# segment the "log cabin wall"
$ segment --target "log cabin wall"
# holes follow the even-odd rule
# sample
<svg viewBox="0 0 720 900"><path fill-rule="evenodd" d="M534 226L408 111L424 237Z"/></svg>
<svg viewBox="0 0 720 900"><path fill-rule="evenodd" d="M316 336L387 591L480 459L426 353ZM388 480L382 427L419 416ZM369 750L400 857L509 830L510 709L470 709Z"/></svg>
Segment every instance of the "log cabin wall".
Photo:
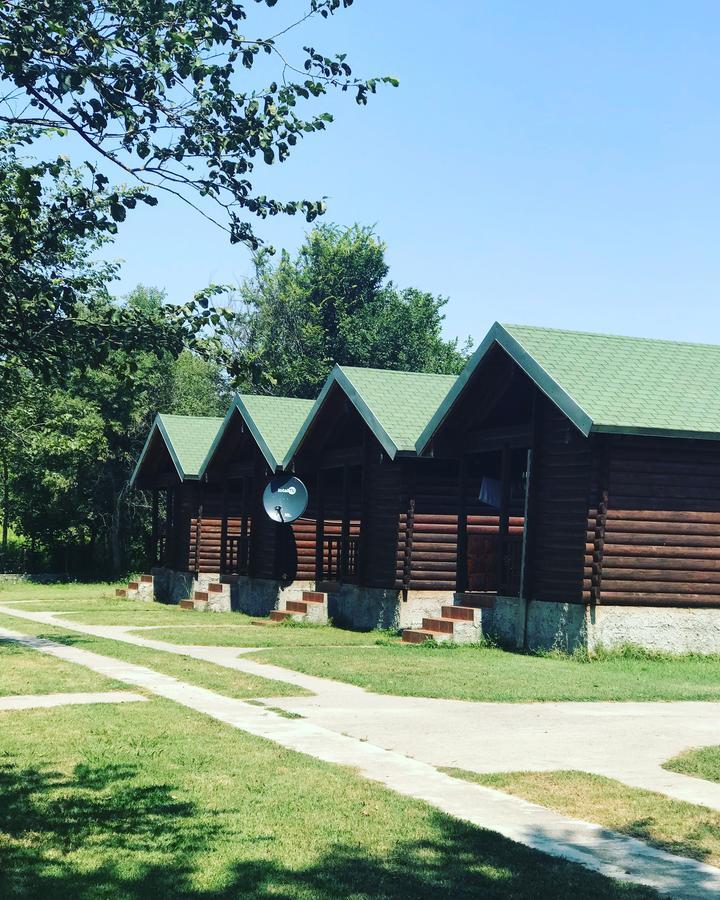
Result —
<svg viewBox="0 0 720 900"><path fill-rule="evenodd" d="M586 556L586 535L597 489L597 452L593 441L585 437L550 400L539 394L530 488L531 516L529 524L530 538L527 563L527 592L532 599L569 603L583 603L584 582L592 565L592 550Z"/></svg>
<svg viewBox="0 0 720 900"><path fill-rule="evenodd" d="M595 571L585 572L585 599L607 605L720 607L720 443L712 441L613 435L606 438L605 484L595 497L602 499L602 489L606 490L606 510L600 502L590 508L587 549L601 550Z"/></svg>
<svg viewBox="0 0 720 900"><path fill-rule="evenodd" d="M404 479L403 464L399 461L391 461L374 437L369 435L364 470L364 507L362 511L362 528L360 566L360 582L368 587L398 589L402 587L402 565L404 548L399 536L404 533L405 523L401 511L407 509L407 494L404 489Z"/></svg>
<svg viewBox="0 0 720 900"><path fill-rule="evenodd" d="M403 477L402 508L399 518L396 561L396 586L413 590L454 591L456 587L458 548L458 516L460 504L458 477L459 466L456 460L410 459L401 463Z"/></svg>

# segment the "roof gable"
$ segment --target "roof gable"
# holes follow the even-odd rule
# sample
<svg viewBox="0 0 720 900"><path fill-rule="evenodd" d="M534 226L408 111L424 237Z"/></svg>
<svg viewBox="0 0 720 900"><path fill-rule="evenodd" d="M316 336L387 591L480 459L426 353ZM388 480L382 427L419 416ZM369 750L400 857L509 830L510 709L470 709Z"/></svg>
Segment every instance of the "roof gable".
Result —
<svg viewBox="0 0 720 900"><path fill-rule="evenodd" d="M424 449L479 364L494 344L501 346L538 386L585 435L595 432L604 432L715 439L720 438L720 346L589 333L495 323L459 377L458 382L418 442L418 451Z"/></svg>
<svg viewBox="0 0 720 900"><path fill-rule="evenodd" d="M204 459L199 473L203 475L220 443L225 432L234 415L239 414L243 419L269 466L274 471L282 467L287 451L305 420L313 405L313 401L301 399L261 395L237 394Z"/></svg>
<svg viewBox="0 0 720 900"><path fill-rule="evenodd" d="M200 469L208 450L216 436L223 420L215 417L201 417L158 414L154 422L137 463L131 479L133 485L139 473L153 437L157 433L161 435L181 480L193 480L199 477Z"/></svg>
<svg viewBox="0 0 720 900"><path fill-rule="evenodd" d="M392 459L399 454L415 454L415 445L421 433L457 379L453 376L335 365L316 402L285 457L286 465L299 449L332 388L335 384L345 393L388 454Z"/></svg>

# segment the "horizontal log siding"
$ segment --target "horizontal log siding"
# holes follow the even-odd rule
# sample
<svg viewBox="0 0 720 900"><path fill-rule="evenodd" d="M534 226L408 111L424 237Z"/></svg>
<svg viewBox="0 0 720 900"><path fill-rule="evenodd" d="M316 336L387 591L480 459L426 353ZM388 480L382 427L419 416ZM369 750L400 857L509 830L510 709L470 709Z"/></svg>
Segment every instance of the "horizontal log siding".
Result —
<svg viewBox="0 0 720 900"><path fill-rule="evenodd" d="M190 522L189 553L189 567L200 572L216 573L220 571L221 553L221 540L223 505L223 491L219 485L212 488L204 486L198 492L201 498L202 512L201 518L196 507Z"/></svg>
<svg viewBox="0 0 720 900"><path fill-rule="evenodd" d="M595 505L595 493L597 489L597 475L592 441L584 437L548 399L544 398L539 402L538 414L541 418L538 428L532 475L532 483L534 520L532 524L532 568L529 574L529 589L531 597L541 600L571 603L583 603L584 578L589 576L587 566L592 564L592 548L588 559L585 554L586 543L594 539L595 520L589 523L590 507ZM585 539L588 533L593 533L593 539Z"/></svg>
<svg viewBox="0 0 720 900"><path fill-rule="evenodd" d="M400 518L400 531L395 578L401 583L409 563L409 581L407 585L410 589L455 590L457 573L457 539L459 506L458 463L454 461L413 461L405 462L405 496L408 501L414 495L414 507L411 544L406 555L408 513L404 511Z"/></svg>
<svg viewBox="0 0 720 900"><path fill-rule="evenodd" d="M716 442L613 436L610 441L609 460L609 499L605 528L599 603L611 605L670 606L720 606L720 445ZM585 590L590 590L586 579Z"/></svg>

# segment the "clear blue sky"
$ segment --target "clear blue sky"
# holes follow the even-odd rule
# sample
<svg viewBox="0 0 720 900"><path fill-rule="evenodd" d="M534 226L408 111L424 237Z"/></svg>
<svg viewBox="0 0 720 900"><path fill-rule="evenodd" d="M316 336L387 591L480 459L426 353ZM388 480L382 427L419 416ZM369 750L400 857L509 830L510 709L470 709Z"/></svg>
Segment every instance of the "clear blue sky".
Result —
<svg viewBox="0 0 720 900"><path fill-rule="evenodd" d="M517 0L356 0L352 8L311 32L322 50L347 51L358 73L398 75L400 88L386 88L363 109L344 96L329 103L337 122L323 135L309 137L287 163L268 169L276 196L328 196L327 222L374 224L387 245L392 278L401 286L414 286L448 296L446 333L479 339L494 320L720 343L720 6L717 2L645 0L593 3ZM250 272L249 251L228 245L224 234L165 198L158 207L130 215L112 252L126 261L118 293L140 282L166 288L171 299L181 301L210 281L236 281ZM261 235L278 247L296 248L307 226L301 219L274 219L258 225ZM272 15L279 20L292 4L279 3Z"/></svg>

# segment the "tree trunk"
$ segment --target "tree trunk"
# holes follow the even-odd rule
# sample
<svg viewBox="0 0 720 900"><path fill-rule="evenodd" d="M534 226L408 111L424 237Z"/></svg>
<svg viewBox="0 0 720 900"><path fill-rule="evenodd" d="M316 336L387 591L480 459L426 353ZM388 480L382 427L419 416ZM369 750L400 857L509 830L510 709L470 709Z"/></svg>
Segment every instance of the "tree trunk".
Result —
<svg viewBox="0 0 720 900"><path fill-rule="evenodd" d="M123 491L113 493L113 502L110 537L111 553L111 565L112 575L115 579L123 573L124 565L124 558L121 533L122 527Z"/></svg>
<svg viewBox="0 0 720 900"><path fill-rule="evenodd" d="M7 457L3 456L2 464L3 478L2 518L3 516L2 529L2 555L4 561L7 555L8 534L9 520L9 477Z"/></svg>

